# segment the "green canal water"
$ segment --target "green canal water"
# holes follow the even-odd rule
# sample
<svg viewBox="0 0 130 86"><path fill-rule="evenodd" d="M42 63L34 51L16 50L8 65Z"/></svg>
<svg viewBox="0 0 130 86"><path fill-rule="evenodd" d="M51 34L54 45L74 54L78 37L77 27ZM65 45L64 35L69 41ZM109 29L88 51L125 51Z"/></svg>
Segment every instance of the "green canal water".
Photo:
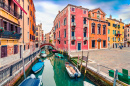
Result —
<svg viewBox="0 0 130 86"><path fill-rule="evenodd" d="M67 57L61 58L54 57L56 56L54 54L53 56L45 58L40 58L43 62L44 60L44 65L43 69L36 74L34 75L38 78L39 76L43 84L40 86L83 86L83 83L84 77L82 74L81 77L76 80L77 79L70 78L66 70L65 66L65 62L68 62ZM93 84L90 80L85 77L85 81L86 81ZM31 71L30 74L32 73Z"/></svg>

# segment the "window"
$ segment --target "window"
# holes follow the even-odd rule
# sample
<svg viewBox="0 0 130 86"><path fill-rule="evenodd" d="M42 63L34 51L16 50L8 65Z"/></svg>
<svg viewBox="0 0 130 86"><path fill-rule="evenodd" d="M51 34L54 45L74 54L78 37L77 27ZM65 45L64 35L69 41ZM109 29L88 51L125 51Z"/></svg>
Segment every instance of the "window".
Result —
<svg viewBox="0 0 130 86"><path fill-rule="evenodd" d="M74 45L75 45L75 41L71 41L71 44Z"/></svg>
<svg viewBox="0 0 130 86"><path fill-rule="evenodd" d="M59 29L60 27L60 20L59 22Z"/></svg>
<svg viewBox="0 0 130 86"><path fill-rule="evenodd" d="M60 45L60 40L59 43Z"/></svg>
<svg viewBox="0 0 130 86"><path fill-rule="evenodd" d="M1 46L1 58L8 56L7 55L7 46Z"/></svg>
<svg viewBox="0 0 130 86"><path fill-rule="evenodd" d="M36 32L36 36L38 36L38 32Z"/></svg>
<svg viewBox="0 0 130 86"><path fill-rule="evenodd" d="M64 31L64 37L66 37L66 28Z"/></svg>
<svg viewBox="0 0 130 86"><path fill-rule="evenodd" d="M86 18L84 18L83 23L86 24Z"/></svg>
<svg viewBox="0 0 130 86"><path fill-rule="evenodd" d="M76 16L72 15L72 19L71 22L75 22L75 17Z"/></svg>
<svg viewBox="0 0 130 86"><path fill-rule="evenodd" d="M17 54L18 52L18 45L14 45L14 54Z"/></svg>
<svg viewBox="0 0 130 86"><path fill-rule="evenodd" d="M115 27L115 24L113 24L113 27Z"/></svg>
<svg viewBox="0 0 130 86"><path fill-rule="evenodd" d="M92 23L92 34L95 34L95 23Z"/></svg>
<svg viewBox="0 0 130 86"><path fill-rule="evenodd" d="M66 25L66 18L64 18L64 25Z"/></svg>
<svg viewBox="0 0 130 86"><path fill-rule="evenodd" d="M29 24L29 17L28 19L28 26Z"/></svg>
<svg viewBox="0 0 130 86"><path fill-rule="evenodd" d="M64 41L64 44L66 44L66 41Z"/></svg>
<svg viewBox="0 0 130 86"><path fill-rule="evenodd" d="M28 12L29 10L29 4L28 6Z"/></svg>
<svg viewBox="0 0 130 86"><path fill-rule="evenodd" d="M106 47L106 40L104 40L103 43L103 47Z"/></svg>
<svg viewBox="0 0 130 86"><path fill-rule="evenodd" d="M22 10L20 10L21 20L22 18Z"/></svg>
<svg viewBox="0 0 130 86"><path fill-rule="evenodd" d="M28 48L29 50L29 46L28 44Z"/></svg>
<svg viewBox="0 0 130 86"><path fill-rule="evenodd" d="M108 37L108 41L110 41L110 37Z"/></svg>
<svg viewBox="0 0 130 86"><path fill-rule="evenodd" d="M30 21L30 30L31 28L31 19Z"/></svg>
<svg viewBox="0 0 130 86"><path fill-rule="evenodd" d="M113 36L113 40L114 42L114 38Z"/></svg>
<svg viewBox="0 0 130 86"><path fill-rule="evenodd" d="M75 31L72 31L71 34L73 38L75 35Z"/></svg>
<svg viewBox="0 0 130 86"><path fill-rule="evenodd" d="M101 34L100 27L101 29L101 24L98 24L98 34Z"/></svg>
<svg viewBox="0 0 130 86"><path fill-rule="evenodd" d="M94 17L94 13L92 13L93 18Z"/></svg>
<svg viewBox="0 0 130 86"><path fill-rule="evenodd" d="M124 30L124 25L123 28Z"/></svg>
<svg viewBox="0 0 130 86"><path fill-rule="evenodd" d="M116 42L116 38L115 36L115 40Z"/></svg>
<svg viewBox="0 0 130 86"><path fill-rule="evenodd" d="M57 24L57 29L58 27L58 22Z"/></svg>
<svg viewBox="0 0 130 86"><path fill-rule="evenodd" d="M104 15L103 18L104 20Z"/></svg>
<svg viewBox="0 0 130 86"><path fill-rule="evenodd" d="M95 48L95 40L92 40L92 48Z"/></svg>
<svg viewBox="0 0 130 86"><path fill-rule="evenodd" d="M71 10L74 12L75 12L75 8L73 6Z"/></svg>
<svg viewBox="0 0 130 86"><path fill-rule="evenodd" d="M86 14L86 10L85 11L84 9L83 14Z"/></svg>
<svg viewBox="0 0 130 86"><path fill-rule="evenodd" d="M24 49L25 51L26 47L24 44Z"/></svg>
<svg viewBox="0 0 130 86"><path fill-rule="evenodd" d="M87 41L84 41L84 45L88 44L87 43Z"/></svg>
<svg viewBox="0 0 130 86"><path fill-rule="evenodd" d="M103 25L103 35L106 34L106 25Z"/></svg>
<svg viewBox="0 0 130 86"><path fill-rule="evenodd" d="M129 33L128 36L129 38Z"/></svg>
<svg viewBox="0 0 130 86"><path fill-rule="evenodd" d="M120 38L118 38L118 41L120 41Z"/></svg>
<svg viewBox="0 0 130 86"><path fill-rule="evenodd" d="M115 29L115 33L116 35L116 31Z"/></svg>
<svg viewBox="0 0 130 86"><path fill-rule="evenodd" d="M129 33L129 28L128 31Z"/></svg>
<svg viewBox="0 0 130 86"><path fill-rule="evenodd" d="M101 15L97 14L97 18L100 18L100 16Z"/></svg>
<svg viewBox="0 0 130 86"><path fill-rule="evenodd" d="M120 31L118 31L118 34L120 34Z"/></svg>
<svg viewBox="0 0 130 86"><path fill-rule="evenodd" d="M86 37L86 28L84 31L84 37Z"/></svg>
<svg viewBox="0 0 130 86"><path fill-rule="evenodd" d="M114 29L113 31L113 36L114 34Z"/></svg>
<svg viewBox="0 0 130 86"><path fill-rule="evenodd" d="M110 34L110 29L108 29L108 34Z"/></svg>
<svg viewBox="0 0 130 86"><path fill-rule="evenodd" d="M4 25L4 30L7 30L7 22L4 21L3 23L4 23L3 27Z"/></svg>
<svg viewBox="0 0 130 86"><path fill-rule="evenodd" d="M55 29L56 31L56 27L55 25Z"/></svg>
<svg viewBox="0 0 130 86"><path fill-rule="evenodd" d="M108 26L110 26L110 23L108 23Z"/></svg>

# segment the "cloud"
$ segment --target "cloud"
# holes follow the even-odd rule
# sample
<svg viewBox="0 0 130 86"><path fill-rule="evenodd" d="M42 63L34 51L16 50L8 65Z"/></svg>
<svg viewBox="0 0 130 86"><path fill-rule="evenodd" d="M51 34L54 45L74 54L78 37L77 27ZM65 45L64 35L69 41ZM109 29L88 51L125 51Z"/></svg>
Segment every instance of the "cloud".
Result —
<svg viewBox="0 0 130 86"><path fill-rule="evenodd" d="M53 23L54 19L56 16L59 10L61 10L66 6L61 5L63 6L55 4L52 2L51 2L43 1L45 2L41 1L39 2L34 2L36 10L36 24L38 24L42 23L42 28L44 31L44 33L46 33L50 32L53 26Z"/></svg>

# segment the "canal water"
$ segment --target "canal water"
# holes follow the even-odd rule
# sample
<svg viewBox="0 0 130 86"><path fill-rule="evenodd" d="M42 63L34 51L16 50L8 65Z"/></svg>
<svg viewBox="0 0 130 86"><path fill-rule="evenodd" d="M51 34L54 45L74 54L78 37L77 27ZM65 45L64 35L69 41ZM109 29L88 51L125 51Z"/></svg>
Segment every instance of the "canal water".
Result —
<svg viewBox="0 0 130 86"><path fill-rule="evenodd" d="M70 78L66 70L65 66L65 62L68 62L66 55L64 58L59 58L55 57L55 55L53 55L53 56L44 58L40 58L43 62L44 60L44 65L43 69L36 74L35 75L36 77L41 79L42 83L42 85L40 86L83 86L83 80L88 81L86 82L92 83L89 79L85 78L85 80L83 75L81 75L81 77L76 80L77 79ZM32 73L31 71L30 74Z"/></svg>

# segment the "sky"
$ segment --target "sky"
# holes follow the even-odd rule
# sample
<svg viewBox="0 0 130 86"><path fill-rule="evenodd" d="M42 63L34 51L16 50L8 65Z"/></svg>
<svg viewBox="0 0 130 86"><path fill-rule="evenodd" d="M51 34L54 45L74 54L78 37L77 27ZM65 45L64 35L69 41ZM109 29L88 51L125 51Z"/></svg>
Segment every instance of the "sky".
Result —
<svg viewBox="0 0 130 86"><path fill-rule="evenodd" d="M106 14L106 18L109 18L110 15L112 15L112 18L117 19L122 19L122 21L126 24L130 23L130 0L34 0L34 3L36 11L36 23L37 25L41 23L42 23L42 29L44 30L44 34L45 34L51 31L51 30L53 26L53 22L55 18L58 13L59 9L60 11L64 8L69 4L75 5L77 6L81 6L85 8L88 8L89 10L97 8L101 8L107 15Z"/></svg>

